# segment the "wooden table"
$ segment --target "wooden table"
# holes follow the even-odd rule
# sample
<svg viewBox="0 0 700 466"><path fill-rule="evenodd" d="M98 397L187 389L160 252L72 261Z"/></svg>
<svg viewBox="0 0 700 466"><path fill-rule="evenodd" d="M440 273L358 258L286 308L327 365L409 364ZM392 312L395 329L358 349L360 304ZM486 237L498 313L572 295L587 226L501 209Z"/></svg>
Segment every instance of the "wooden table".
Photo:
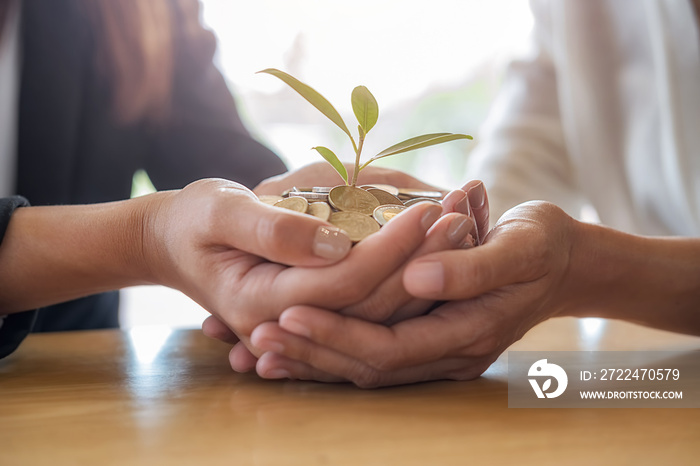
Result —
<svg viewBox="0 0 700 466"><path fill-rule="evenodd" d="M203 337L198 330L138 329L130 332L108 331L31 335L16 354L0 362L0 465L162 465L221 465L430 464L700 464L700 412L696 409L508 409L506 359L501 357L481 379L469 382L438 382L376 390L361 390L349 385L331 385L291 381L264 381L253 375L234 374L228 366L226 345ZM523 350L620 350L655 349L692 351L700 348L700 338L672 334L615 322L554 319L534 329L512 348Z"/></svg>

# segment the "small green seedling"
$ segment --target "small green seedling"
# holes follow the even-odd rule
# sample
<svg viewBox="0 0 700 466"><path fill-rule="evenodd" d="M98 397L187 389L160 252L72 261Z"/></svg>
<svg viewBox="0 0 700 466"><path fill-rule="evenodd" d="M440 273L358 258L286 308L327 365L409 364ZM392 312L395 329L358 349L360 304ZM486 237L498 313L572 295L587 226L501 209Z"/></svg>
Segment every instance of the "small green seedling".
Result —
<svg viewBox="0 0 700 466"><path fill-rule="evenodd" d="M318 146L313 148L337 171L347 185L356 186L358 176L360 171L376 160L390 156L459 139L474 139L470 135L451 133L438 133L426 134L411 138L387 148L369 159L364 163L360 165L360 158L366 136L378 121L379 111L377 101L369 90L364 86L358 86L352 91L351 98L353 111L359 123L358 128L359 138L357 143L339 113L327 99L311 87L282 71L275 69L266 69L259 72L272 75L280 79L297 92L340 128L350 138L355 154L355 164L351 182L349 182L347 170L335 153L326 147Z"/></svg>

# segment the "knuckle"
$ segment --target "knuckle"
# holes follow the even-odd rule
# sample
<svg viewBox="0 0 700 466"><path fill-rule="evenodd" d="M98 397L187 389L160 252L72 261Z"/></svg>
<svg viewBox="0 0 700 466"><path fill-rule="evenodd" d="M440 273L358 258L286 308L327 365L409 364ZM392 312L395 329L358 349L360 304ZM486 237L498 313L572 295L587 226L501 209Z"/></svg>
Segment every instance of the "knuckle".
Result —
<svg viewBox="0 0 700 466"><path fill-rule="evenodd" d="M347 308L343 313L347 315L364 319L373 322L384 322L392 316L393 312L391 311L395 306L386 298L373 295L359 304Z"/></svg>
<svg viewBox="0 0 700 466"><path fill-rule="evenodd" d="M498 352L502 345L502 340L499 334L495 333L490 333L485 335L484 335L470 345L469 352L471 356L480 358L484 357L488 357Z"/></svg>
<svg viewBox="0 0 700 466"><path fill-rule="evenodd" d="M336 293L334 299L340 306L345 306L362 301L368 296L372 288L371 284L361 278L361 277L356 276L351 279L343 282L343 286L336 290Z"/></svg>
<svg viewBox="0 0 700 466"><path fill-rule="evenodd" d="M268 215L258 218L255 229L255 233L258 243L262 246L273 256L277 256L289 249L288 241L285 241L285 237L288 239L290 232L294 231L293 219L286 215ZM285 212L279 212L282 214Z"/></svg>

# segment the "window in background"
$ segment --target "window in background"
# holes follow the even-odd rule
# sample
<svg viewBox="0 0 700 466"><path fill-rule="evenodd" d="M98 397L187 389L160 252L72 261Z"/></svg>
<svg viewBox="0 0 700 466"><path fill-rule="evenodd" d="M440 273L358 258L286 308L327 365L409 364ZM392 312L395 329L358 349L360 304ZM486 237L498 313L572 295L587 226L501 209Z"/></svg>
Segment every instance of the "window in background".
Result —
<svg viewBox="0 0 700 466"><path fill-rule="evenodd" d="M291 169L322 159L309 148L318 145L331 147L342 160L351 161L354 155L345 135L299 96L273 77L254 73L272 66L288 72L315 88L331 101L351 127L354 120L350 103L350 94L355 85L366 85L377 98L380 108L379 122L368 138L363 152L366 158L400 140L419 134L439 131L465 132L476 136L499 86L505 64L512 56L525 50L532 19L525 0L434 0L427 2L388 0L355 0L351 2L320 0L257 0L253 2L233 2L229 0L202 0L204 21L218 36L219 49L216 59L239 103L239 109L250 130L283 158ZM129 327L147 324L197 326L207 314L189 299L174 291L155 287L139 287L125 291L122 326ZM461 185L467 178L464 165L474 143L461 141L381 160L377 164L407 171L430 183L449 188Z"/></svg>

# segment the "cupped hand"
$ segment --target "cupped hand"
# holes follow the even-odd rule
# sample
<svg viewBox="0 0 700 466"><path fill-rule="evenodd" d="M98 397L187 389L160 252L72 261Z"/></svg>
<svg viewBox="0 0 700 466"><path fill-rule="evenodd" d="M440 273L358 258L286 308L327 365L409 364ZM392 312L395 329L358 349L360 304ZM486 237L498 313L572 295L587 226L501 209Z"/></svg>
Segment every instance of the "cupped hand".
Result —
<svg viewBox="0 0 700 466"><path fill-rule="evenodd" d="M181 290L223 322L251 349L247 338L255 327L262 322L276 320L284 309L297 304L307 304L332 309L341 309L364 299L387 277L392 275L425 241L426 233L441 215L441 207L429 204L420 204L408 209L377 233L372 235L350 250L349 240L342 232L317 218L268 206L259 202L251 192L237 184L221 180L205 180L191 185L179 192L170 194L148 219L146 249L151 256L147 262L154 264L156 281ZM441 222L447 225L450 217Z"/></svg>
<svg viewBox="0 0 700 466"><path fill-rule="evenodd" d="M576 242L578 223L553 204L531 201L506 212L479 248L431 253L411 262L403 274L404 287L415 297L430 300L450 300L429 313L388 326L369 322L313 306L295 306L283 312L278 323L266 322L252 333L252 343L266 353L257 361L257 371L262 377L310 379L331 381L348 380L364 388L439 379L467 380L477 377L509 346L536 324L564 311L579 292L570 273L570 254Z"/></svg>
<svg viewBox="0 0 700 466"><path fill-rule="evenodd" d="M478 237L485 237L489 223L488 196L481 181L473 180L462 187L449 193L442 202L442 217L429 231L424 242L413 254L410 259L414 259L426 254L438 251L459 248L468 248L478 244ZM434 300L419 299L410 296L406 291L401 280L406 262L383 281L369 295L355 303L338 311L342 314L375 322L394 323L415 316L423 314L434 305ZM223 322L213 315L205 320L202 326L203 332L208 336L234 345L238 340L234 332ZM233 368L241 373L254 369L257 360L244 344L238 344L232 349L230 360Z"/></svg>

